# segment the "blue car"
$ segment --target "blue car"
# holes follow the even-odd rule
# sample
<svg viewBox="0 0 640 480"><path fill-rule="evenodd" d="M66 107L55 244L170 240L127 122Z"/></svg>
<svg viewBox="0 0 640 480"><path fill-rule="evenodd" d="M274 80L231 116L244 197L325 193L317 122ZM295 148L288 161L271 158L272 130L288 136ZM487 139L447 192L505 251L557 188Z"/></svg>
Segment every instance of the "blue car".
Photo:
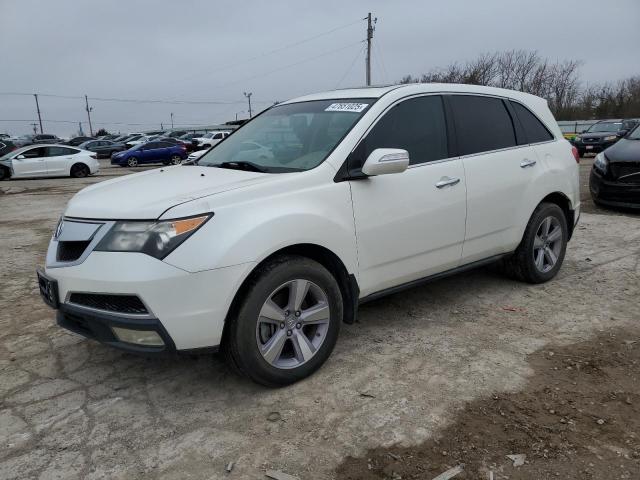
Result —
<svg viewBox="0 0 640 480"><path fill-rule="evenodd" d="M161 163L165 165L177 165L187 158L187 151L186 146L162 141L153 141L135 146L123 152L114 153L111 157L111 164L114 165L134 167L140 164L153 163Z"/></svg>

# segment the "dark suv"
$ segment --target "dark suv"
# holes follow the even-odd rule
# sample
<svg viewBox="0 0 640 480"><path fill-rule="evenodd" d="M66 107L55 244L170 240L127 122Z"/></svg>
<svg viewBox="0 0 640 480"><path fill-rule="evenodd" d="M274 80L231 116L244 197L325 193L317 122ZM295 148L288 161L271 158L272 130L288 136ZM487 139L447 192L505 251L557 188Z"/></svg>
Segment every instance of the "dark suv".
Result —
<svg viewBox="0 0 640 480"><path fill-rule="evenodd" d="M637 125L638 120L605 120L597 122L574 138L573 142L581 157L588 153L599 153L615 143L628 132Z"/></svg>

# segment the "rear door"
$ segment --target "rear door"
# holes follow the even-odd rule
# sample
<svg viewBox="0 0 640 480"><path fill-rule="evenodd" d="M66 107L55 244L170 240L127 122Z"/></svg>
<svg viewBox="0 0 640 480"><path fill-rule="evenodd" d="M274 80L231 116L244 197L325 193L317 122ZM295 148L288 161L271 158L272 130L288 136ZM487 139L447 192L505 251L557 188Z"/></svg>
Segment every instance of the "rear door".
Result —
<svg viewBox="0 0 640 480"><path fill-rule="evenodd" d="M159 155L161 154L158 142L149 142L140 147L140 163L151 163L160 161Z"/></svg>
<svg viewBox="0 0 640 480"><path fill-rule="evenodd" d="M74 162L74 158L73 156L79 152L78 150L73 148L60 146L50 146L46 148L46 159L48 174L50 176L64 176L69 175L71 167Z"/></svg>
<svg viewBox="0 0 640 480"><path fill-rule="evenodd" d="M462 158L467 184L467 210L466 231L462 257L462 264L470 263L515 249L520 241L523 205L526 192L536 173L537 156L531 147L518 141L516 129L507 101L501 98L488 96L451 94L447 96L454 118L458 150Z"/></svg>
<svg viewBox="0 0 640 480"><path fill-rule="evenodd" d="M13 176L16 177L45 176L47 175L47 168L45 147L33 147L23 152L12 160Z"/></svg>
<svg viewBox="0 0 640 480"><path fill-rule="evenodd" d="M460 159L450 154L447 125L442 97L438 95L427 95L402 100L388 109L366 135L349 157L349 171L358 172L368 155L377 148L399 148L407 150L410 156L410 165L406 172L372 177L350 181L357 239L361 295L366 295L456 267L460 261L464 236L466 204L464 172Z"/></svg>

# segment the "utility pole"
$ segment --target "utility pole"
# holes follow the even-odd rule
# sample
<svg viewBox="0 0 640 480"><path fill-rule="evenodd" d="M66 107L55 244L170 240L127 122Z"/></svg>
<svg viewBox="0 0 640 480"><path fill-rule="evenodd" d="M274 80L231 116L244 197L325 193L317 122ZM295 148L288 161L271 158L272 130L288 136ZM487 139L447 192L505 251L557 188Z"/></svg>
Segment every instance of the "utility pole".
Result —
<svg viewBox="0 0 640 480"><path fill-rule="evenodd" d="M174 119L174 113L172 112L170 113L171 121L171 127L173 130L174 126L174 122L173 117Z"/></svg>
<svg viewBox="0 0 640 480"><path fill-rule="evenodd" d="M251 101L252 92L246 93L248 92L244 92L244 96L248 99L248 107L249 117L251 120L252 116L252 112Z"/></svg>
<svg viewBox="0 0 640 480"><path fill-rule="evenodd" d="M369 86L371 85L371 49L372 45L373 33L375 29L374 25L377 21L377 18L373 19L372 23L372 15L369 11L367 18L367 43L366 66L366 85Z"/></svg>
<svg viewBox="0 0 640 480"><path fill-rule="evenodd" d="M39 122L40 130L41 135L43 132L42 122L41 117L41 113L39 108L38 95L39 94L34 94Z"/></svg>
<svg viewBox="0 0 640 480"><path fill-rule="evenodd" d="M93 137L93 133L91 120L90 113L92 111L93 107L90 108L88 104L88 98L86 94L85 96L85 100L86 108L90 130L90 136Z"/></svg>
<svg viewBox="0 0 640 480"><path fill-rule="evenodd" d="M165 131L164 130L163 123L161 121L161 130Z"/></svg>
<svg viewBox="0 0 640 480"><path fill-rule="evenodd" d="M82 127L82 123L80 121L79 124L79 132L78 130L79 136L83 136L84 134Z"/></svg>
<svg viewBox="0 0 640 480"><path fill-rule="evenodd" d="M31 123L33 130L34 135L37 134L37 124L35 123Z"/></svg>

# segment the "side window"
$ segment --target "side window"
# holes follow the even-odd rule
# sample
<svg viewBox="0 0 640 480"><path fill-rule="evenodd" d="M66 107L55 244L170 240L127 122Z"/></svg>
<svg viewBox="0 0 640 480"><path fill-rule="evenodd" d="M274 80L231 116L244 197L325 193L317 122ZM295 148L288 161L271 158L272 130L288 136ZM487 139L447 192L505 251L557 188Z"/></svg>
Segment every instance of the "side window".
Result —
<svg viewBox="0 0 640 480"><path fill-rule="evenodd" d="M459 154L466 155L516 146L516 140L514 128L511 118L502 100L497 98L466 95L451 95L449 99L454 115Z"/></svg>
<svg viewBox="0 0 640 480"><path fill-rule="evenodd" d="M53 147L45 147L47 148L47 152L46 156L49 157L61 156L68 155L72 155L78 152L76 150L65 147L51 146Z"/></svg>
<svg viewBox="0 0 640 480"><path fill-rule="evenodd" d="M43 157L45 156L45 152L43 147L38 147L40 148L34 148L24 151L21 155L25 157L26 158L38 158Z"/></svg>
<svg viewBox="0 0 640 480"><path fill-rule="evenodd" d="M161 148L157 142L149 142L142 147L142 150L151 150L159 148Z"/></svg>
<svg viewBox="0 0 640 480"><path fill-rule="evenodd" d="M213 139L221 139L223 138L223 134L219 133L215 134L212 138Z"/></svg>
<svg viewBox="0 0 640 480"><path fill-rule="evenodd" d="M447 131L444 110L441 96L432 95L409 99L395 105L378 121L367 135L356 148L349 159L349 168L352 172L361 168L364 162L372 151L378 148L398 148L408 150L411 164L418 164L448 158Z"/></svg>
<svg viewBox="0 0 640 480"><path fill-rule="evenodd" d="M510 100L511 105L516 113L517 116L524 129L528 144L529 143L537 143L552 140L553 136L540 120L527 108L519 103Z"/></svg>
<svg viewBox="0 0 640 480"><path fill-rule="evenodd" d="M165 148L174 147L177 145L171 142L163 141L165 142L159 142L157 148Z"/></svg>

